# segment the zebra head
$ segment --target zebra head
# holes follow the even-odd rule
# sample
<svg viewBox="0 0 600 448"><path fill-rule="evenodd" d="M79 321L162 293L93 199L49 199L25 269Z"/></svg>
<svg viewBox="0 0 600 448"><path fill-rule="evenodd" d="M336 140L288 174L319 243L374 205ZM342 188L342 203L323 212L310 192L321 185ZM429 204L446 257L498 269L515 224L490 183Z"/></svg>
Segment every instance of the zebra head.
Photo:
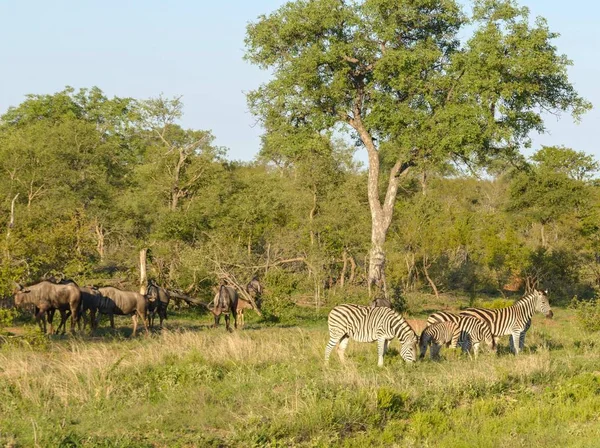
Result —
<svg viewBox="0 0 600 448"><path fill-rule="evenodd" d="M416 361L417 357L417 346L418 342L416 334L411 330L409 331L413 334L408 334L404 336L404 338L400 340L401 344L400 354L404 361L411 363Z"/></svg>
<svg viewBox="0 0 600 448"><path fill-rule="evenodd" d="M548 318L553 318L553 313L549 303L548 296L548 290L534 290L534 294L536 297L536 309L543 314Z"/></svg>

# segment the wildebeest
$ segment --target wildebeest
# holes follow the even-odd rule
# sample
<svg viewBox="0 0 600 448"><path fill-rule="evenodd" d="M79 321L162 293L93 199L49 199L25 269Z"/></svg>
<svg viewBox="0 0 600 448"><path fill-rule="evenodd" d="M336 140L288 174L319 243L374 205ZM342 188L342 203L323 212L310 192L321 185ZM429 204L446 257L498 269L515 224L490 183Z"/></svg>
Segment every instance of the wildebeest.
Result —
<svg viewBox="0 0 600 448"><path fill-rule="evenodd" d="M147 310L147 298L138 292L130 291L125 291L112 287L104 287L99 289L100 294L105 297L111 299L114 303L113 313L109 315L111 326L114 330L114 315L131 315L133 323L133 336L135 336L138 323L138 317L141 318L145 328L146 334L148 333ZM98 314L105 314L100 309Z"/></svg>
<svg viewBox="0 0 600 448"><path fill-rule="evenodd" d="M391 302L387 299L383 297L380 297L375 299L371 302L370 307L383 307L392 308L392 306Z"/></svg>
<svg viewBox="0 0 600 448"><path fill-rule="evenodd" d="M420 336L425 328L427 327L427 321L423 319L405 319L406 321L413 330L417 335L418 336Z"/></svg>
<svg viewBox="0 0 600 448"><path fill-rule="evenodd" d="M43 281L25 288L19 284L14 292L15 301L15 305L20 307L27 304L33 305L36 309L36 320L39 322L44 316L44 314L49 313L50 333L53 332L52 322L53 310L65 311L69 310L71 313L71 332L75 332L75 324L78 320L80 315L79 311L81 299L81 293L76 283L56 284L49 281Z"/></svg>
<svg viewBox="0 0 600 448"><path fill-rule="evenodd" d="M259 302L262 296L262 287L257 277L255 275L250 282L246 286L246 290L254 300L257 306L257 307L261 308Z"/></svg>
<svg viewBox="0 0 600 448"><path fill-rule="evenodd" d="M87 313L89 310L90 318L90 326L91 332L97 328L98 320L95 313L98 313L98 318L100 314L108 315L111 322L114 322L113 316L115 307L115 302L111 299L102 295L99 289L94 287L82 287L80 288L82 299L81 312L83 319L83 326L84 330L87 323Z"/></svg>
<svg viewBox="0 0 600 448"><path fill-rule="evenodd" d="M218 327L221 313L225 315L226 327L227 331L231 331L230 324L230 313L232 314L234 321L234 326L237 330L237 317L238 295L237 291L232 287L222 284L214 298L214 305L212 311L214 315L215 321L214 327Z"/></svg>
<svg viewBox="0 0 600 448"><path fill-rule="evenodd" d="M146 295L148 299L148 308L150 328L153 328L155 315L158 313L160 321L159 325L162 330L164 320L167 319L167 309L170 299L170 294L166 289L159 286L153 281L149 279L148 283Z"/></svg>

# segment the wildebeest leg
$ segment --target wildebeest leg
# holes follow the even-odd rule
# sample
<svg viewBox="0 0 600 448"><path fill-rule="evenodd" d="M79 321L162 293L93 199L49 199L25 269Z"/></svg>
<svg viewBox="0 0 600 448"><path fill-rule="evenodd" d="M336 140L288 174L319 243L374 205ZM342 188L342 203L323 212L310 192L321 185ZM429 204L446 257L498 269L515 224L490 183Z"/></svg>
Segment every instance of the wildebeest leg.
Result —
<svg viewBox="0 0 600 448"><path fill-rule="evenodd" d="M144 325L145 330L145 334L148 335L149 333L148 323L148 319L144 317L141 313L138 312L140 318L141 318Z"/></svg>
<svg viewBox="0 0 600 448"><path fill-rule="evenodd" d="M149 312L149 323L151 330L154 327L155 311L156 310L153 310Z"/></svg>
<svg viewBox="0 0 600 448"><path fill-rule="evenodd" d="M244 310L240 310L239 312L238 310L239 320L239 327L242 328L244 327Z"/></svg>
<svg viewBox="0 0 600 448"><path fill-rule="evenodd" d="M37 322L41 332L45 335L47 330L46 323L46 315L43 316L43 319L37 320L37 316L40 310L37 306L35 306L33 316L36 321Z"/></svg>
<svg viewBox="0 0 600 448"><path fill-rule="evenodd" d="M36 308L37 311L35 316L36 320L40 326L41 327L40 323L41 319L44 319L43 323L44 333L46 332L46 322L45 320L47 315L50 328L50 334L52 334L53 330L52 324L52 320L54 313L54 308L41 307L40 308Z"/></svg>
<svg viewBox="0 0 600 448"><path fill-rule="evenodd" d="M232 309L232 314L234 322L234 326L236 330L238 328L237 317L237 311L233 310Z"/></svg>
<svg viewBox="0 0 600 448"><path fill-rule="evenodd" d="M225 313L226 329L226 330L232 332L231 328L230 327L230 316L228 312L226 315Z"/></svg>
<svg viewBox="0 0 600 448"><path fill-rule="evenodd" d="M89 316L90 334L94 334L93 333L97 326L96 315L96 310L94 309L90 309L89 312ZM85 314L81 317L83 317L83 326L84 332L88 320Z"/></svg>
<svg viewBox="0 0 600 448"><path fill-rule="evenodd" d="M133 332L132 337L134 337L136 333L138 321L138 317L137 313L136 313L132 315L133 327Z"/></svg>
<svg viewBox="0 0 600 448"><path fill-rule="evenodd" d="M75 329L76 323L79 328L79 324L81 316L81 312L83 305L80 298L77 302L71 301L70 305L71 317L71 333L75 335Z"/></svg>
<svg viewBox="0 0 600 448"><path fill-rule="evenodd" d="M214 314L214 323L213 328L217 328L219 325L220 318L220 314Z"/></svg>
<svg viewBox="0 0 600 448"><path fill-rule="evenodd" d="M60 309L59 312L61 316L61 320L57 329L57 333L60 333L62 327L62 334L66 334L66 322L70 315L71 317L71 312L68 310L64 310Z"/></svg>
<svg viewBox="0 0 600 448"><path fill-rule="evenodd" d="M167 306L163 307L159 310L160 326L161 330L163 327L163 321L167 319L167 311L166 307Z"/></svg>

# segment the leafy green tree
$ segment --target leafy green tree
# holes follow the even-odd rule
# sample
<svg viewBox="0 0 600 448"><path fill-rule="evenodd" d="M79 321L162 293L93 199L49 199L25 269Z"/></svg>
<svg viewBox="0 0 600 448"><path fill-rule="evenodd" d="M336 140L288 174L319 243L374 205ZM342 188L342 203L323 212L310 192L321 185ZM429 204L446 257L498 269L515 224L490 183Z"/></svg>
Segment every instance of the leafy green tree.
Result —
<svg viewBox="0 0 600 448"><path fill-rule="evenodd" d="M247 28L247 59L263 68L273 70L273 80L247 95L251 109L263 122L269 132L286 134L290 128L308 128L308 133L336 130L349 133L366 149L368 160L368 199L372 222L369 283L385 287L385 258L384 245L391 222L400 181L411 169L443 165L449 160L467 164L482 164L499 157L514 157L521 145L527 144L530 130L544 131L540 109L570 111L578 118L590 105L576 94L566 75L570 61L556 52L551 40L556 37L541 18L530 26L527 8L520 8L512 1L490 0L476 1L472 18L467 18L456 1L428 0L366 0L361 2L332 0L299 0L286 4L273 13L261 17ZM459 36L467 26L475 27L472 37L462 44Z"/></svg>

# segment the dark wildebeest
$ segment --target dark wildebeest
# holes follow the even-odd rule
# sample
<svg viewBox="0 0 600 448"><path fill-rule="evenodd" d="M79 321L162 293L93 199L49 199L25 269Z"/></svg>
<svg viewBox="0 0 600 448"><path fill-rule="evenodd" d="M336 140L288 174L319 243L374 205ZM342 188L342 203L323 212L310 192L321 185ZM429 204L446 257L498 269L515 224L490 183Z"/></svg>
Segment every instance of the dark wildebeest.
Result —
<svg viewBox="0 0 600 448"><path fill-rule="evenodd" d="M91 332L97 329L99 316L102 314L108 315L111 322L115 322L113 316L115 308L115 302L111 299L102 295L99 289L95 287L81 287L82 305L81 311L83 319L83 325L84 331L87 324L87 313L89 310L90 318L90 330ZM98 317L96 317L96 313L98 313Z"/></svg>
<svg viewBox="0 0 600 448"><path fill-rule="evenodd" d="M262 295L262 287L257 277L255 275L250 282L246 285L246 290L252 297L255 301L261 297ZM257 302L257 306L259 306L258 304Z"/></svg>
<svg viewBox="0 0 600 448"><path fill-rule="evenodd" d="M380 298L375 299L371 302L370 307L383 307L392 308L392 306L391 302L387 299L383 297L378 297Z"/></svg>
<svg viewBox="0 0 600 448"><path fill-rule="evenodd" d="M79 318L79 309L81 301L81 293L76 283L56 284L49 281L43 281L33 285L23 288L20 284L15 291L15 305L20 307L27 304L31 304L37 309L36 314L36 320L39 322L47 312L48 313L51 335L53 332L52 320L53 314L53 310L66 311L71 311L71 332L74 333L75 329L75 324Z"/></svg>
<svg viewBox="0 0 600 448"><path fill-rule="evenodd" d="M104 287L99 289L100 294L105 297L111 299L114 303L113 313L109 315L111 326L114 330L114 315L131 315L133 323L133 336L135 336L138 323L138 317L142 319L145 329L147 335L148 333L147 310L147 298L138 292L129 291L125 291L112 287ZM100 313L104 314L101 310Z"/></svg>
<svg viewBox="0 0 600 448"><path fill-rule="evenodd" d="M232 331L230 327L230 312L233 316L234 322L234 326L237 330L237 317L238 295L237 291L232 287L222 284L214 298L214 305L212 311L214 315L215 321L214 327L218 327L221 314L225 314L226 328L228 331Z"/></svg>
<svg viewBox="0 0 600 448"><path fill-rule="evenodd" d="M259 310L261 309L262 297L262 288L256 276L246 285L246 290L253 300L256 306ZM253 310L254 308L251 302L248 301L241 297L238 297L237 312L238 320L240 328L243 328L245 324L244 310Z"/></svg>
<svg viewBox="0 0 600 448"><path fill-rule="evenodd" d="M150 328L153 328L155 315L158 313L160 321L160 328L163 329L163 322L167 317L167 309L170 299L170 294L166 289L157 285L154 281L150 280L148 283L146 295L148 299L148 308Z"/></svg>

